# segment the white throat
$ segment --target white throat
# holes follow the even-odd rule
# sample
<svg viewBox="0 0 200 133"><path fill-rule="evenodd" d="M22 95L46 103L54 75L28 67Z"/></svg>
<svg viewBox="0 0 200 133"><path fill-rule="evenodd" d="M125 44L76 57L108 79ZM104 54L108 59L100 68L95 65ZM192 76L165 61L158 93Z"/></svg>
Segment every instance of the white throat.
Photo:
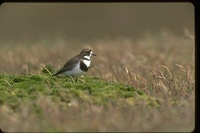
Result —
<svg viewBox="0 0 200 133"><path fill-rule="evenodd" d="M86 55L83 57L87 60L90 60L90 57L92 56Z"/></svg>
<svg viewBox="0 0 200 133"><path fill-rule="evenodd" d="M89 67L91 63L90 56L86 55L85 57L84 55L83 61L86 66Z"/></svg>

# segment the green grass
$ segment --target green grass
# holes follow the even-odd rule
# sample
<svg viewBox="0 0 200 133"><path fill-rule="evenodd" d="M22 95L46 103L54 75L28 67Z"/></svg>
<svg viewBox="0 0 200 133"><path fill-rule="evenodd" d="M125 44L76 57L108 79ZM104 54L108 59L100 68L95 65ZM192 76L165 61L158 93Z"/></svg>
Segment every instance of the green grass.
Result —
<svg viewBox="0 0 200 133"><path fill-rule="evenodd" d="M99 78L85 76L81 78L85 83L78 80L78 82L74 84L68 77L62 76L58 77L52 76L44 71L40 74L34 75L16 75L18 76L10 75L0 75L0 105L7 105L16 111L21 103L22 104L25 101L33 101L37 100L38 96L42 95L50 97L52 101L59 105L65 106L67 105L71 105L71 100L76 99L80 103L89 103L97 105L106 105L109 103L114 104L118 104L124 100L129 99L129 104L132 105L136 104L138 100L144 100L145 103L151 106L159 106L158 98L157 100L145 94L141 91L133 87L128 85L124 85L117 82L109 82ZM37 112L38 107L34 105L33 107Z"/></svg>
<svg viewBox="0 0 200 133"><path fill-rule="evenodd" d="M86 83L84 83L78 80L78 82L74 84L69 77L62 76L58 77L52 76L44 70L39 74L33 75L10 75L0 74L0 101L1 111L5 111L4 109L5 107L9 109L9 112L14 112L12 113L17 112L18 115L15 117L21 117L18 119L23 119L23 115L24 110L28 110L28 114L27 118L31 119L29 115L34 116L34 124L40 118L39 123L33 131L91 131L91 129L84 129L84 127L79 126L71 127L73 129L68 128L64 130L57 126L53 125L45 118L49 110L43 102L47 100L47 104L53 105L59 113L64 115L63 112L65 112L73 107L83 110L89 106L97 108L103 108L107 110L112 106L113 108L120 107L127 108L131 108L138 105L137 104L142 101L146 106L158 108L160 105L158 99L151 96L145 94L141 91L133 87L128 85L124 85L117 82L109 82L99 78L85 76L80 78ZM15 131L30 131L25 128L19 129L15 127ZM74 111L70 111L68 115L72 115ZM98 131L95 127L92 131ZM78 120L79 122L83 120L82 119ZM41 104L41 98L43 99ZM59 119L58 117L53 119ZM25 125L20 125L21 126L23 127Z"/></svg>

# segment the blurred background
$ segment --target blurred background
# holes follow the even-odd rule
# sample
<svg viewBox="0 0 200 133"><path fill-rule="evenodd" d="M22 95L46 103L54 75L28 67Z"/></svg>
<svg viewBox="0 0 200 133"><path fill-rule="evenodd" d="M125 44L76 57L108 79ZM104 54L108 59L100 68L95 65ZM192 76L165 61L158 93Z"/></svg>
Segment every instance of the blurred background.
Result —
<svg viewBox="0 0 200 133"><path fill-rule="evenodd" d="M47 64L51 64L59 68L70 58L78 53L82 48L91 48L99 56L94 60L94 64L103 64L108 68L113 65L117 66L120 64L119 59L131 59L128 61L121 60L126 67L130 64L130 69L146 77L146 75L152 66L166 65L172 67L174 63L179 63L183 65L188 65L188 62L192 61L192 68L194 65L194 7L191 3L3 3L0 7L0 62L5 62L0 64L0 71L10 73L38 73L42 67ZM98 66L90 70L90 75L104 75L113 71L117 74L120 73L112 69L97 74L95 70L106 70L103 68L99 69ZM149 68L146 73L141 68L145 66L141 61L148 61ZM134 68L131 67L132 62L134 62ZM124 47L126 50L126 54L124 54ZM116 65L114 60L118 60ZM171 61L167 62L168 58ZM139 63L137 67L137 60ZM114 55L120 55L119 57Z"/></svg>
<svg viewBox="0 0 200 133"><path fill-rule="evenodd" d="M60 38L69 41L87 42L101 38L116 38L120 37L137 38L146 32L156 33L163 29L171 31L178 35L183 35L183 29L188 29L192 34L194 31L194 6L190 3L165 3L160 3L3 3L0 7L0 45L7 44L6 42L35 42L47 39L55 39Z"/></svg>
<svg viewBox="0 0 200 133"><path fill-rule="evenodd" d="M0 93L2 96L0 103L10 103L21 109L13 113L5 106L0 106L0 117L2 116L0 123L2 130L10 132L15 131L48 131L45 129L52 129L51 131L121 131L134 131L139 132L143 131L158 132L168 131L173 132L191 132L195 126L195 94L195 70L194 55L195 51L194 44L194 6L190 3L165 3L160 3L56 3L3 3L0 7L0 77L1 82L0 86L9 86L5 88L0 87ZM52 83L45 78L49 85L46 86L44 92L40 93L39 92L29 95L29 90L38 91L31 85L27 92L16 87L14 83L18 84L18 80L10 74L14 74L22 76L31 76L35 74L40 76L46 65L52 65L55 71L59 70L64 64L69 59L80 52L83 48L91 48L97 56L92 59L91 67L87 73L88 76L110 81L118 82L124 85L132 86L137 89L142 91L146 94L153 96L152 99L160 98L159 103L161 107L149 108L152 100L145 96L143 101L138 96L136 101L132 98L136 96L130 97L119 98L121 92L110 90L111 94L107 95L107 86L102 92L106 94L101 99L110 99L105 109L93 103L89 93L85 88L81 90L77 88L77 93L72 95L71 91L59 85L60 88L50 87ZM69 105L73 108L68 108L68 100L72 103L75 99L78 106ZM43 112L37 111L33 112L34 108L43 110ZM113 93L116 101L109 98ZM54 92L47 96L45 91L49 92ZM21 95L21 92L26 92L26 96ZM3 79L4 75L11 80ZM26 121L26 125L18 121ZM25 98L31 98L29 103ZM19 98L18 103L15 98ZM3 94L8 96L6 99ZM54 96L59 100L55 100ZM57 79L55 83L57 86Z"/></svg>

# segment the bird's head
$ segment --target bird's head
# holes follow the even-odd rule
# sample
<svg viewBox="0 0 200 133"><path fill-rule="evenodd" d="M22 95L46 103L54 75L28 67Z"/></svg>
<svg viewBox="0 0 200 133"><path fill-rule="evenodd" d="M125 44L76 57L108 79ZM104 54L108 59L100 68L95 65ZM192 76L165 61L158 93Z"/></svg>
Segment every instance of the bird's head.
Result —
<svg viewBox="0 0 200 133"><path fill-rule="evenodd" d="M97 56L97 55L93 53L91 49L83 49L80 54L84 56L89 56L89 57L93 56Z"/></svg>

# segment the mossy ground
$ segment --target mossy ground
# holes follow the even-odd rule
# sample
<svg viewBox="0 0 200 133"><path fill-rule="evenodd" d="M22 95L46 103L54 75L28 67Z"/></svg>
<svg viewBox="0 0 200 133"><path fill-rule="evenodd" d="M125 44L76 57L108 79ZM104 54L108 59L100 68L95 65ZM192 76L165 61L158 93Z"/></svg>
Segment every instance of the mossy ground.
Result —
<svg viewBox="0 0 200 133"><path fill-rule="evenodd" d="M0 105L4 111L8 108L9 112L17 112L22 115L19 120L23 118L24 113L27 109L27 118L31 119L29 115L34 116L31 120L38 121L38 119L41 119L38 125L34 131L84 131L91 131L91 129L85 129L81 126L77 126L65 129L66 130L61 130L62 128L53 125L47 120L46 115L51 115L49 108L54 108L61 114L72 108L78 108L78 110L84 111L90 106L93 108L98 108L101 110L102 106L106 110L112 106L114 108L119 107L128 108L132 108L136 105L142 101L146 105L150 107L159 107L159 100L143 93L143 92L131 86L121 84L117 82L109 82L99 78L86 76L79 78L85 82L79 81L73 83L69 77L63 76L56 77L44 72L34 75L0 75ZM71 113L67 115L73 115L74 109ZM93 131L99 131L95 127ZM51 107L48 107L48 104L51 104ZM29 130L23 129L24 132ZM60 118L54 118L55 120ZM22 131L19 128L18 131ZM19 117L18 115L15 117ZM39 128L39 130L36 129Z"/></svg>
<svg viewBox="0 0 200 133"><path fill-rule="evenodd" d="M133 105L137 103L136 101L141 100L141 99L149 105L159 106L158 99L153 98L145 94L141 91L131 86L121 84L117 82L109 82L98 78L85 76L80 78L83 82L78 80L76 83L73 83L69 77L63 76L58 77L52 76L47 73L43 73L35 75L20 75L16 76L12 75L0 75L0 105L7 105L13 109L17 109L22 102L30 101L34 102L40 95L44 95L50 97L56 104L64 106L71 106L74 99L80 103L86 103L98 105L106 105L109 103L116 105L125 102L126 104Z"/></svg>

